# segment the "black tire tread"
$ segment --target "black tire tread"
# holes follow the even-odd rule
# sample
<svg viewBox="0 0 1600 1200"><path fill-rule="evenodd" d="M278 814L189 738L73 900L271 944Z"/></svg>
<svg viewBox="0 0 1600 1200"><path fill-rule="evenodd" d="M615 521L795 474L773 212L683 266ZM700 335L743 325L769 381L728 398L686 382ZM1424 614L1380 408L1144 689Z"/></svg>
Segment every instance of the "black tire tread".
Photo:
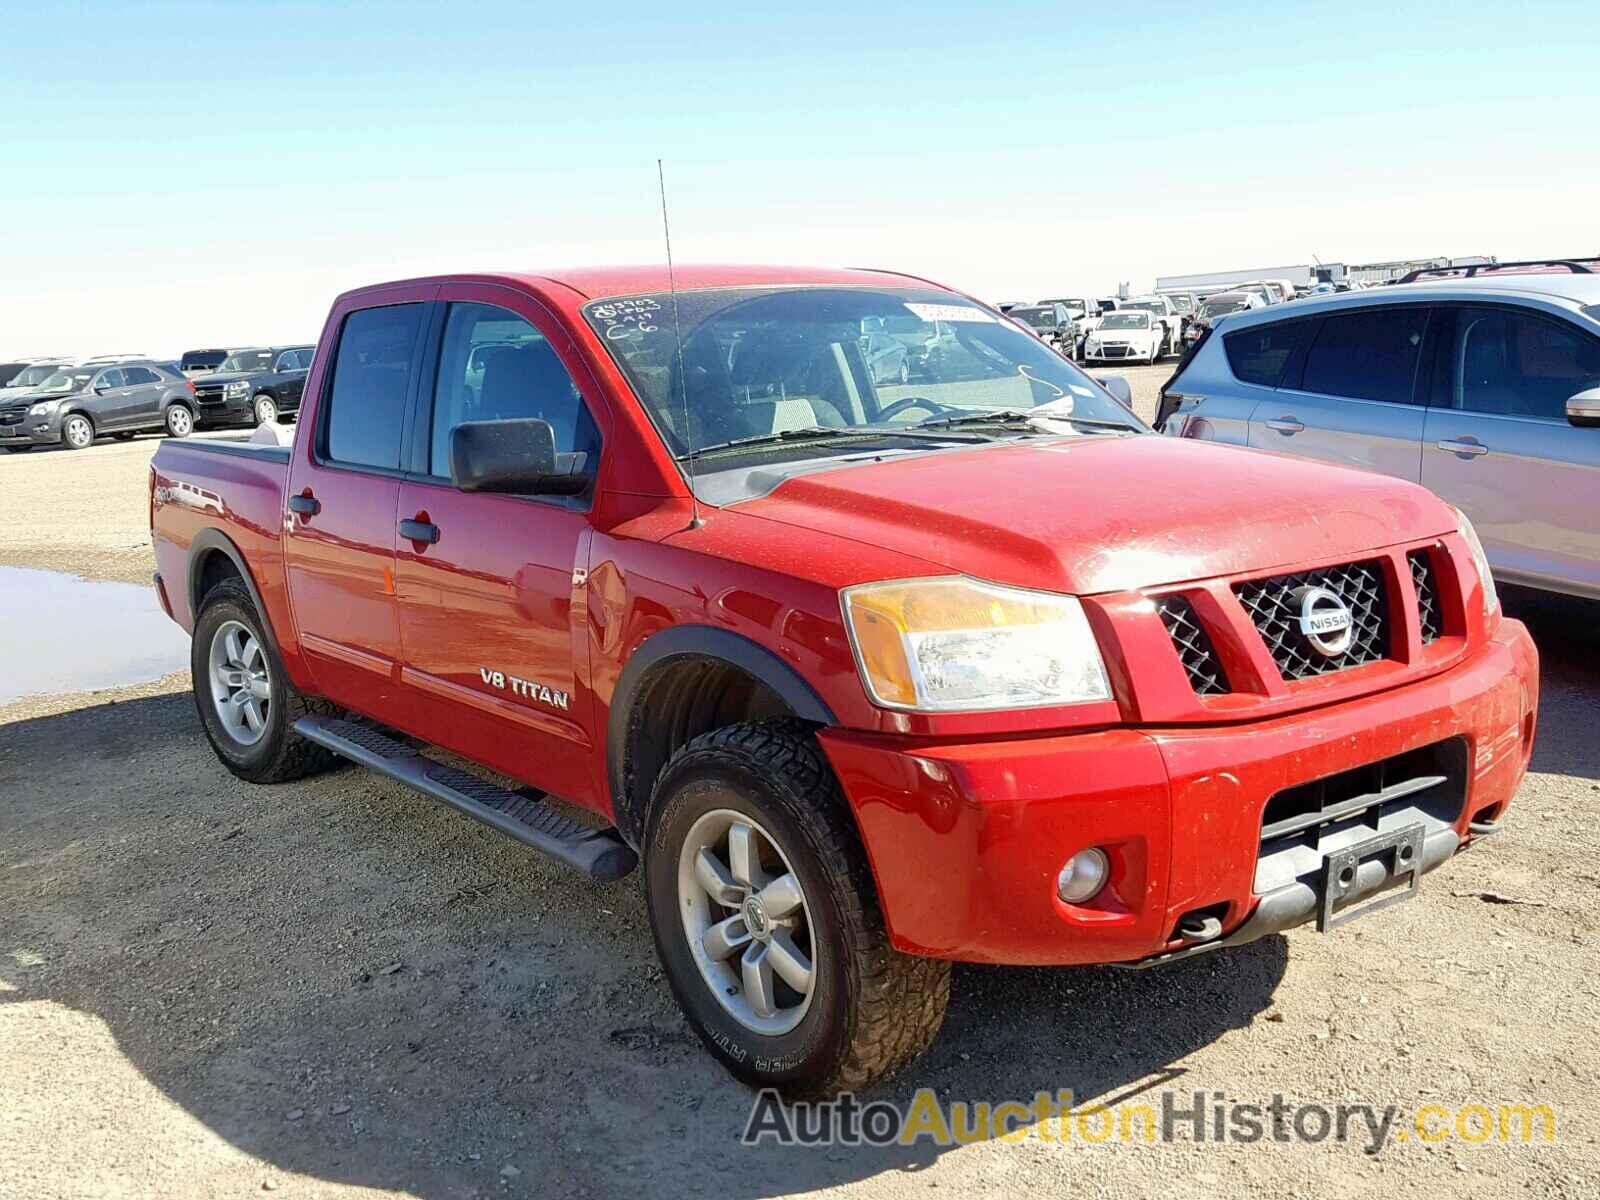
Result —
<svg viewBox="0 0 1600 1200"><path fill-rule="evenodd" d="M290 683L268 640L264 636L261 640L282 689L281 705L284 717L284 734L276 752L264 766L244 772L220 754L220 759L233 774L250 782L265 784L287 782L326 771L338 764L339 759L332 751L292 732L293 723L305 716L339 717L345 711L326 699L300 692ZM238 578L226 578L214 585L201 600L196 617L218 603L230 603L238 606L259 625L264 625L265 617L257 613L248 590ZM197 708L206 703L199 680L195 680L194 692ZM201 707L202 723L206 715Z"/></svg>
<svg viewBox="0 0 1600 1200"><path fill-rule="evenodd" d="M949 961L902 954L891 946L865 850L844 796L807 723L792 717L726 726L696 737L679 749L662 772L662 779L678 776L693 763L730 759L809 802L798 810L810 818L804 821L826 874L833 880L847 951L843 959L851 994L860 997L837 1062L805 1083L784 1088L791 1101L818 1098L846 1090L861 1091L894 1074L922 1054L933 1042L942 1024L949 999L952 966Z"/></svg>

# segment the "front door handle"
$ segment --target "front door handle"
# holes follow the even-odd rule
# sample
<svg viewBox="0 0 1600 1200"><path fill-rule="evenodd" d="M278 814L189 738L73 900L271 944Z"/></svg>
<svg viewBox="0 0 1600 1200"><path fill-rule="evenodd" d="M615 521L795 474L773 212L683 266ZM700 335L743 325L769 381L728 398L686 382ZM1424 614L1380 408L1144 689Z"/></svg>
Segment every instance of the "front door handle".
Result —
<svg viewBox="0 0 1600 1200"><path fill-rule="evenodd" d="M1292 416L1286 416L1279 418L1266 420L1265 424L1268 428L1285 435L1292 435L1302 431L1307 427Z"/></svg>
<svg viewBox="0 0 1600 1200"><path fill-rule="evenodd" d="M1490 452L1488 447L1473 440L1442 440L1436 443L1438 449L1452 453L1464 459L1481 456Z"/></svg>
<svg viewBox="0 0 1600 1200"><path fill-rule="evenodd" d="M317 514L320 510L320 501L308 494L290 496L287 503L290 510L304 516L311 516Z"/></svg>
<svg viewBox="0 0 1600 1200"><path fill-rule="evenodd" d="M433 544L438 542L440 537L440 531L437 526L425 520L403 519L399 523L399 533L407 540L420 543Z"/></svg>

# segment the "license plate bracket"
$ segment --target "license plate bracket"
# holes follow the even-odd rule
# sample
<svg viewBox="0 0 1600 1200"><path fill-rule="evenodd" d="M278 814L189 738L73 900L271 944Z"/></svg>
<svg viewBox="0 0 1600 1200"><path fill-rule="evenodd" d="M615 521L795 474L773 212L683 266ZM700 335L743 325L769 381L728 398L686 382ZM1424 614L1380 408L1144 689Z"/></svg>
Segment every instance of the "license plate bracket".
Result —
<svg viewBox="0 0 1600 1200"><path fill-rule="evenodd" d="M1323 932L1384 907L1411 899L1420 891L1423 844L1425 827L1420 823L1389 832L1328 854L1323 864L1317 930ZM1390 888L1363 902L1348 904L1345 900L1359 885L1362 863L1383 859L1391 885L1399 880L1400 886Z"/></svg>

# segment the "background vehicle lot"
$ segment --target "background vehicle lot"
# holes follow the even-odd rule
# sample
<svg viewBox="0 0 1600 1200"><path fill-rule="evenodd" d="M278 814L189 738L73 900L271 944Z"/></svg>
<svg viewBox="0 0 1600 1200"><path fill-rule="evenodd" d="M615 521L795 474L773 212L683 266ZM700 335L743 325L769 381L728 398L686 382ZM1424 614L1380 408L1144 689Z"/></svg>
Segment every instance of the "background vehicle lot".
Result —
<svg viewBox="0 0 1600 1200"><path fill-rule="evenodd" d="M959 969L947 1028L931 1055L889 1085L896 1100L927 1084L959 1100L1074 1087L1081 1101L1113 1101L1145 1087L1397 1103L1539 1101L1558 1109L1560 1142L1548 1148L1397 1145L1374 1162L1353 1148L998 1146L904 1153L743 1150L734 1142L751 1100L698 1051L656 969L637 885L586 886L488 831L363 772L347 771L272 790L244 788L225 774L204 745L183 676L110 694L53 698L0 709L0 822L0 1082L19 1118L0 1130L0 1158L21 1194L242 1194L271 1181L284 1194L343 1194L347 1184L416 1194L617 1192L647 1171L664 1194L772 1195L836 1185L864 1194L920 1194L927 1188L1217 1195L1247 1187L1290 1192L1412 1183L1420 1193L1502 1194L1517 1182L1546 1194L1593 1194L1596 1124L1585 1106L1600 1067L1590 1035L1600 1011L1594 980L1600 769L1589 737L1600 708L1600 637L1581 638L1573 609L1532 609L1547 671L1539 746L1512 820L1490 854L1464 857L1424 884L1425 899L1323 939L1308 930L1151 973ZM0 459L0 504L14 519L0 561L144 583L151 571L143 494L154 439ZM1146 419L1171 364L1125 371ZM1530 903L1487 904L1479 891Z"/></svg>

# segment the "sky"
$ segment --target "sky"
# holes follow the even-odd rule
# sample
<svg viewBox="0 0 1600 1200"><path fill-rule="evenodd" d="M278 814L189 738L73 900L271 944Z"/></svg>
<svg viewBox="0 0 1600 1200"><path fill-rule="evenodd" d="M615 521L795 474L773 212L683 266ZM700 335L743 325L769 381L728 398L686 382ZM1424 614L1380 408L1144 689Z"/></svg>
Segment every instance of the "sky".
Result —
<svg viewBox="0 0 1600 1200"><path fill-rule="evenodd" d="M416 274L662 260L656 159L664 159L676 259L886 267L931 277L994 300L1149 289L1158 275L1299 263L1486 254L1507 258L1600 253L1600 5L1596 0L1284 3L860 4L693 6L656 4L33 4L3 0L6 69L0 79L0 354L178 353L190 347L313 340L339 290Z"/></svg>

